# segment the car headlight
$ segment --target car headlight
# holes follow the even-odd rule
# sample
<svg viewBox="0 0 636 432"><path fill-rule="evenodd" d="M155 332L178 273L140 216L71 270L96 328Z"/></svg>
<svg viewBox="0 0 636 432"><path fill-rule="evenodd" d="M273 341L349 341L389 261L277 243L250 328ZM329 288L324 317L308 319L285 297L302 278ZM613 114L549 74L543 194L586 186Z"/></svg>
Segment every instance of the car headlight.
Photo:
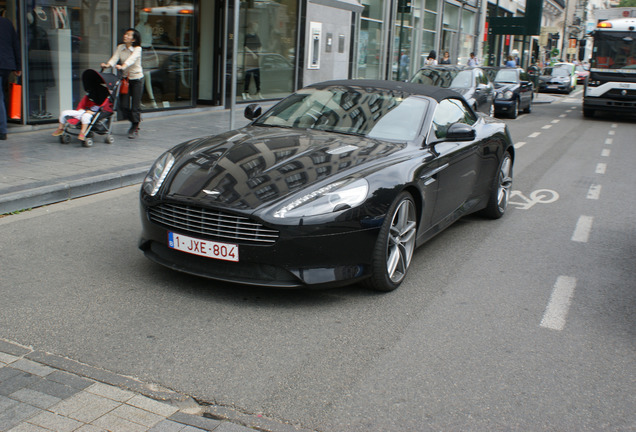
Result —
<svg viewBox="0 0 636 432"><path fill-rule="evenodd" d="M166 152L156 160L145 178L143 182L142 188L147 195L153 196L157 193L175 161L174 157L170 152Z"/></svg>
<svg viewBox="0 0 636 432"><path fill-rule="evenodd" d="M347 179L330 184L317 190L303 196L286 205L275 212L273 216L277 218L296 217L303 217L331 213L331 212L355 207L360 204L366 199L369 188L368 182L364 179Z"/></svg>
<svg viewBox="0 0 636 432"><path fill-rule="evenodd" d="M505 92L504 91L503 95L505 99L512 99L514 94L513 93L513 92L509 90Z"/></svg>

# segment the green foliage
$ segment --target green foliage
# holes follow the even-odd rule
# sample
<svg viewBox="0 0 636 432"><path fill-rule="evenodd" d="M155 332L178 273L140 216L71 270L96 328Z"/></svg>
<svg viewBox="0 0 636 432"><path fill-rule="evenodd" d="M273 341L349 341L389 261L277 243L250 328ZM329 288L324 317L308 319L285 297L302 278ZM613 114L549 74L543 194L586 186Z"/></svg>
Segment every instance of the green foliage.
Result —
<svg viewBox="0 0 636 432"><path fill-rule="evenodd" d="M636 0L621 0L619 4L619 7L636 7Z"/></svg>

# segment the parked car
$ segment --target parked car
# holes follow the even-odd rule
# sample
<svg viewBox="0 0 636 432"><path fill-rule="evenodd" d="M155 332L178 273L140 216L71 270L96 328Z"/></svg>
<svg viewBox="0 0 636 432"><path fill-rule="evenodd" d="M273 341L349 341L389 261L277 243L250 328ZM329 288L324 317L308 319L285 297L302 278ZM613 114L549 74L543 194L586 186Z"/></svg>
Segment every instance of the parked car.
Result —
<svg viewBox="0 0 636 432"><path fill-rule="evenodd" d="M499 68L494 78L494 82L496 94L494 103L495 109L495 115L507 114L510 118L516 118L520 110L526 113L530 113L532 108L532 103L534 95L534 85L530 80L528 74L521 68Z"/></svg>
<svg viewBox="0 0 636 432"><path fill-rule="evenodd" d="M539 91L553 91L569 93L575 88L576 76L574 75L574 71L564 67L545 67L539 79Z"/></svg>
<svg viewBox="0 0 636 432"><path fill-rule="evenodd" d="M166 51L158 51L158 67L154 69L150 70L151 87L153 91L154 97L157 102L166 101L191 100L193 72L192 57L192 53L172 53L166 54Z"/></svg>
<svg viewBox="0 0 636 432"><path fill-rule="evenodd" d="M490 115L494 115L494 108L493 103L495 94L494 85L488 79L482 68L471 68L460 66L425 66L418 71L411 80L411 82L436 86L453 90L461 94L464 98L474 110Z"/></svg>
<svg viewBox="0 0 636 432"><path fill-rule="evenodd" d="M140 195L142 230L139 247L149 259L175 270L224 281L284 288L335 286L360 281L373 290L391 291L404 282L415 249L461 217L478 211L490 219L504 216L512 185L514 146L505 122L474 112L459 93L434 87L404 82L360 80L343 80L314 84L291 94L262 115L259 104L247 105L244 116L252 121L248 126L219 135L189 140L170 149L156 160L143 182Z"/></svg>

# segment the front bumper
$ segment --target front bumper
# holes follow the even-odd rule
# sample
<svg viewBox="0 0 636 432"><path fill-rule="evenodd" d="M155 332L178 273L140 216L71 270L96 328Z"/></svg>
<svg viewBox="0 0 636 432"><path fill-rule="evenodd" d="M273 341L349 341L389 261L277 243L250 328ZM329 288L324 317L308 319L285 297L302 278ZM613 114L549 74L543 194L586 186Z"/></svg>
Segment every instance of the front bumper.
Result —
<svg viewBox="0 0 636 432"><path fill-rule="evenodd" d="M505 113L509 112L513 112L512 111L514 107L514 100L499 100L495 99L494 104L495 112Z"/></svg>
<svg viewBox="0 0 636 432"><path fill-rule="evenodd" d="M357 230L319 235L302 235L302 227L294 226L292 234L282 229L278 240L272 245L239 244L239 262L232 262L203 257L175 250L168 247L168 229L149 220L142 205L142 234L138 246L150 260L167 267L179 271L220 281L280 288L289 288L312 287L318 288L345 285L370 276L373 250L377 239L380 227L361 228ZM182 233L191 236L191 232ZM219 239L207 238L214 241Z"/></svg>

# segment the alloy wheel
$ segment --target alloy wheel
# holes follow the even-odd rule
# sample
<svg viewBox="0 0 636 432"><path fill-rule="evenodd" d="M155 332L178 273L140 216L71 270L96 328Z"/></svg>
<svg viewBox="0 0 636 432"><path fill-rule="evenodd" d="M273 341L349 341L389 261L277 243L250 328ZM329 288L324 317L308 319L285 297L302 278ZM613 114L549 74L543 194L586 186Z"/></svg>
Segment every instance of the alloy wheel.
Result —
<svg viewBox="0 0 636 432"><path fill-rule="evenodd" d="M498 177L497 205L502 214L506 210L508 203L509 198L512 185L512 161L509 155L506 154L500 168Z"/></svg>
<svg viewBox="0 0 636 432"><path fill-rule="evenodd" d="M404 278L409 267L415 246L416 230L416 225L415 208L413 202L408 199L404 199L397 207L392 220L388 238L386 262L387 275L393 283L398 283Z"/></svg>

